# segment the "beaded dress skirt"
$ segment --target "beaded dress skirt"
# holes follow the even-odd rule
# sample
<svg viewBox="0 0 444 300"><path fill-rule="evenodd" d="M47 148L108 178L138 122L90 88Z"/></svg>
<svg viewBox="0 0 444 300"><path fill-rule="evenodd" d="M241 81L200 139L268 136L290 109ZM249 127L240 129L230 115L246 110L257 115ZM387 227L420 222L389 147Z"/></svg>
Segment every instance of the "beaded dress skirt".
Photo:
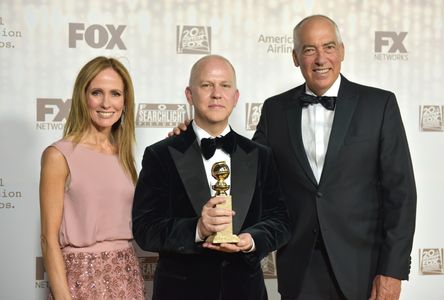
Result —
<svg viewBox="0 0 444 300"><path fill-rule="evenodd" d="M91 300L113 299L144 300L144 284L139 263L133 246L119 250L96 252L68 252L63 255L66 267L68 286L70 288L72 299ZM54 299L50 293L49 299Z"/></svg>

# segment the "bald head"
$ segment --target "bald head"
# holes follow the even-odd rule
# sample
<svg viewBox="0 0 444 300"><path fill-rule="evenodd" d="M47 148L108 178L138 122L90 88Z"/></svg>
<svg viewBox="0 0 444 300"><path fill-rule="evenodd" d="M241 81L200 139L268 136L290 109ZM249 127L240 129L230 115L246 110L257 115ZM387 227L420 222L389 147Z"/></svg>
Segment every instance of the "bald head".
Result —
<svg viewBox="0 0 444 300"><path fill-rule="evenodd" d="M218 136L227 127L229 117L239 98L239 92L236 86L235 72L233 67L227 59L221 56L215 55L210 55L199 59L193 66L190 75L189 86L185 89L185 93L188 103L194 107L194 118L195 124L213 136Z"/></svg>
<svg viewBox="0 0 444 300"><path fill-rule="evenodd" d="M233 81L235 88L236 86L236 75L234 67L232 65L229 60L222 56L218 55L209 55L201 58L194 64L190 72L189 85L190 86L194 85L196 82L196 80L199 76L203 66L210 62L215 61L220 61L228 65L231 70L232 70L233 74Z"/></svg>

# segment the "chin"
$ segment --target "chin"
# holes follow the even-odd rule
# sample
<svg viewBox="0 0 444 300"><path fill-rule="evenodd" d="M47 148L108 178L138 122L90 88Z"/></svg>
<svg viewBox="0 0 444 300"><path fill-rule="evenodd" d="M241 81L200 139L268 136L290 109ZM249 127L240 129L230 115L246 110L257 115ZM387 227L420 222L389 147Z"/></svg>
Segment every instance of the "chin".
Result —
<svg viewBox="0 0 444 300"><path fill-rule="evenodd" d="M101 120L102 121L96 122L93 121L94 126L101 129L111 128L118 120L110 120L105 121Z"/></svg>

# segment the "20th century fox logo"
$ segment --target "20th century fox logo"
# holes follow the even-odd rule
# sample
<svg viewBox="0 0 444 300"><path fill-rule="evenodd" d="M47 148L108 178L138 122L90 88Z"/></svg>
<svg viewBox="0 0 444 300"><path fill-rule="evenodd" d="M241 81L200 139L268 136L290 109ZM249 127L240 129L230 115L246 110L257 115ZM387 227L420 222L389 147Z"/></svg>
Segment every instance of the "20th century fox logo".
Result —
<svg viewBox="0 0 444 300"><path fill-rule="evenodd" d="M261 114L263 103L246 103L246 130L256 130L257 125L259 121Z"/></svg>
<svg viewBox="0 0 444 300"><path fill-rule="evenodd" d="M187 119L192 119L192 110L190 105L184 104L170 104L156 103L158 104L150 103L139 103L136 118L136 127L168 127L179 125L177 124L182 123Z"/></svg>
<svg viewBox="0 0 444 300"><path fill-rule="evenodd" d="M185 25L181 26L177 26L177 54L211 54L211 27L199 26L192 26Z"/></svg>
<svg viewBox="0 0 444 300"><path fill-rule="evenodd" d="M444 131L443 114L444 116L444 106L438 105L424 105L420 107L420 129L423 131Z"/></svg>
<svg viewBox="0 0 444 300"><path fill-rule="evenodd" d="M425 275L439 275L444 274L443 255L443 249L435 248L429 248L425 249L419 249L419 258L420 266L419 270L420 274Z"/></svg>
<svg viewBox="0 0 444 300"><path fill-rule="evenodd" d="M264 275L264 278L268 279L277 278L276 263L276 251L272 251L274 252L271 252L265 257L261 260L261 265L262 271Z"/></svg>

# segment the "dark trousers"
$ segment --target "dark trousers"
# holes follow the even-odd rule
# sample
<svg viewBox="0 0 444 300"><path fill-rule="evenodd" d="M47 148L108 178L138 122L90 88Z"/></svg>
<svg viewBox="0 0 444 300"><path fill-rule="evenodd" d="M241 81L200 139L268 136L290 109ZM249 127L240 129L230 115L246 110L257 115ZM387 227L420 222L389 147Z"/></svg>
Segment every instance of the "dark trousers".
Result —
<svg viewBox="0 0 444 300"><path fill-rule="evenodd" d="M312 255L308 269L304 279L304 281L301 292L297 298L290 298L282 297L281 300L346 300L345 296L342 293L336 280L328 258L328 256L321 238L319 238Z"/></svg>

